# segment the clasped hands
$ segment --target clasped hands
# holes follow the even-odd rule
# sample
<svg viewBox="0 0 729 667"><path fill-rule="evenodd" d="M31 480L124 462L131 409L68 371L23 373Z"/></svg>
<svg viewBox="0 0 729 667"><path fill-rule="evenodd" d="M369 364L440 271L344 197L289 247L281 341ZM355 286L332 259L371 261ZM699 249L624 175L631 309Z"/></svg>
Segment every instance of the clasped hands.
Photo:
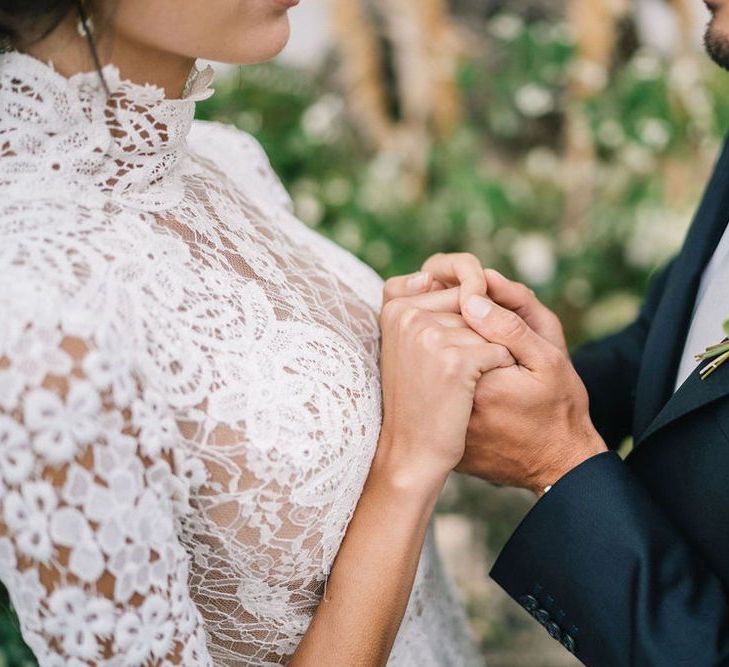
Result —
<svg viewBox="0 0 729 667"><path fill-rule="evenodd" d="M441 375L463 376L471 385L472 405L463 407L451 395L460 392L460 384L440 398L441 405L424 406L434 417L444 401L455 401L432 428L432 439L456 441L459 422L465 425L464 449L444 448L456 470L494 483L528 489L540 496L566 473L589 458L606 450L606 445L594 427L589 416L587 393L570 360L562 328L557 316L539 302L532 290L490 269L484 270L476 257L469 254L439 254L431 257L417 274L392 278L385 283L383 315L383 351L397 335L384 332L396 329L401 339L405 330L413 330L420 355L445 355L444 346L456 350L440 363ZM403 359L402 345L399 349L400 364L389 364L389 373L408 373L417 359ZM383 376L384 391L396 384ZM420 382L439 382L435 375ZM424 400L434 400L423 391ZM385 412L385 423L393 417Z"/></svg>

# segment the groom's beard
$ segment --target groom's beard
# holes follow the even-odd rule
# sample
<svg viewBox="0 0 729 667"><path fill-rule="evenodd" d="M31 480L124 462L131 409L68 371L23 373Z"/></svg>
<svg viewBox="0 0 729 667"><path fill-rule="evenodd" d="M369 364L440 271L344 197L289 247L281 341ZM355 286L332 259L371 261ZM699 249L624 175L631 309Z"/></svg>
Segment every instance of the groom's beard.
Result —
<svg viewBox="0 0 729 667"><path fill-rule="evenodd" d="M709 56L713 59L716 64L729 71L729 37L721 32L717 24L717 17L715 16L709 24L704 37L704 44Z"/></svg>

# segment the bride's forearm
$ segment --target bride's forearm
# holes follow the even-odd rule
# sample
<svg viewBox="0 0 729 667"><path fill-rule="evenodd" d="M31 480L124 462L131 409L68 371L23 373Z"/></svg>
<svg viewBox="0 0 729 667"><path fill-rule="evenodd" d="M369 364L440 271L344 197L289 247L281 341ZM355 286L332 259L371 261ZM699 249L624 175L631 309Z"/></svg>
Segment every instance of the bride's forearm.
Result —
<svg viewBox="0 0 729 667"><path fill-rule="evenodd" d="M428 524L446 476L422 474L412 468L398 473L393 466L377 457L330 574L325 595L303 639L291 661L291 665L339 666L343 665L374 666L386 663L405 611L412 587Z"/></svg>

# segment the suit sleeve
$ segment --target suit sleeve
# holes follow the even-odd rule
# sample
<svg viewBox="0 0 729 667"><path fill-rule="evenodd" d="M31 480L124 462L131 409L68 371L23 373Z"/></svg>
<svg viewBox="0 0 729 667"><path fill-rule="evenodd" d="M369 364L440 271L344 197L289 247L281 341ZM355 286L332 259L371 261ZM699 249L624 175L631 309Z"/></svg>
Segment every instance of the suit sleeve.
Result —
<svg viewBox="0 0 729 667"><path fill-rule="evenodd" d="M590 412L593 423L609 447L616 449L631 432L638 375L645 343L651 324L664 290L673 262L661 272L651 287L636 321L619 333L581 347L573 355L573 363L587 389L590 400Z"/></svg>
<svg viewBox="0 0 729 667"><path fill-rule="evenodd" d="M615 453L609 452L591 458L563 477L532 509L502 551L491 573L493 579L536 618L548 632L587 665L604 667L683 665L706 667L729 664L729 602L719 580L668 521L624 462Z"/></svg>

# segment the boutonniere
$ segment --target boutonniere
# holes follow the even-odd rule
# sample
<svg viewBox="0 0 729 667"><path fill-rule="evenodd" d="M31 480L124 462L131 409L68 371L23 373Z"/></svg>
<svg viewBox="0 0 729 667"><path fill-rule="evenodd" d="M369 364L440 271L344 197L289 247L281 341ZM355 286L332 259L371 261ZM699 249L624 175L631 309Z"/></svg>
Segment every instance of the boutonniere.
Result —
<svg viewBox="0 0 729 667"><path fill-rule="evenodd" d="M698 362L711 360L711 362L701 369L700 374L702 381L707 378L729 359L729 338L726 338L721 342L708 347L704 353L696 355L696 359ZM729 319L723 325L724 332L729 337Z"/></svg>

